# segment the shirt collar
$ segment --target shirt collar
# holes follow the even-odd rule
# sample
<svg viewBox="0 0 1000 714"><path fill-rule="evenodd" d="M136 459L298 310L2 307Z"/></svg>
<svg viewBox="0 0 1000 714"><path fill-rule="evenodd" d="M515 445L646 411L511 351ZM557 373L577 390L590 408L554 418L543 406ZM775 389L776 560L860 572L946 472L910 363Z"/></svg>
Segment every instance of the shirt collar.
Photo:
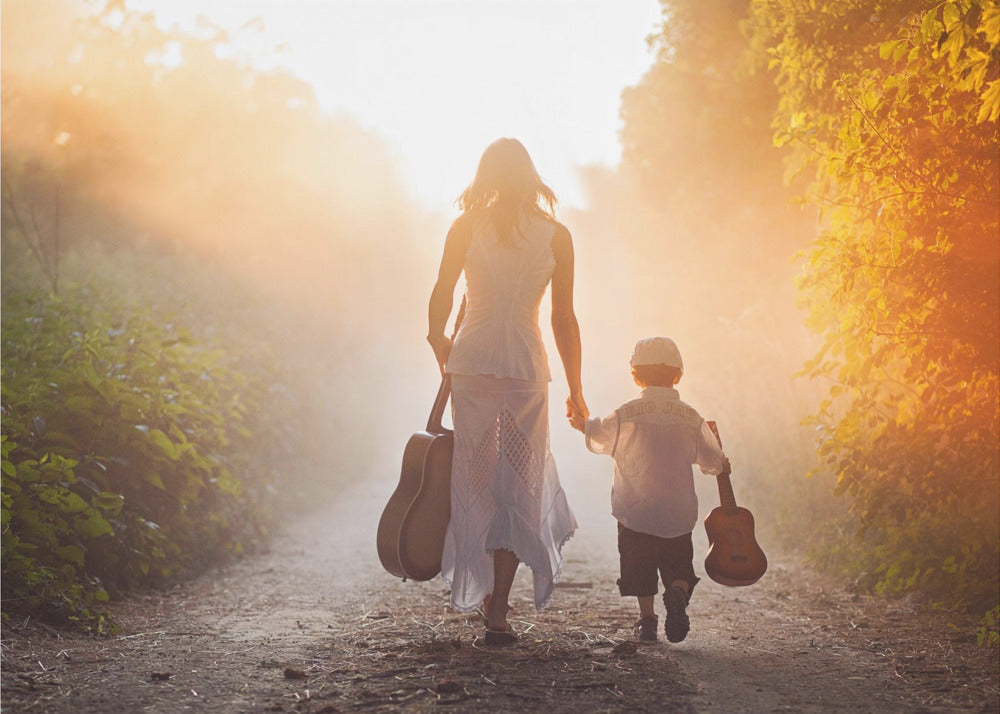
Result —
<svg viewBox="0 0 1000 714"><path fill-rule="evenodd" d="M675 389L671 387L653 386L650 386L643 388L641 393L642 397L658 398L679 401L679 392Z"/></svg>

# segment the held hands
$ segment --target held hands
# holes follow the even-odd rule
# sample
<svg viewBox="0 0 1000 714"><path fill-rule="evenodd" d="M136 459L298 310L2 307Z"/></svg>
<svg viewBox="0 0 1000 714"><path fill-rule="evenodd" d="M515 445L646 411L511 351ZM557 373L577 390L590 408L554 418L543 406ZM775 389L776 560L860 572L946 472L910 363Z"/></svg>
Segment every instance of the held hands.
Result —
<svg viewBox="0 0 1000 714"><path fill-rule="evenodd" d="M722 476L729 476L731 473L731 465L728 457L723 457L723 469L719 475Z"/></svg>
<svg viewBox="0 0 1000 714"><path fill-rule="evenodd" d="M572 395L566 400L567 414L571 426L578 431L583 432L586 419L589 417L589 410L582 395Z"/></svg>
<svg viewBox="0 0 1000 714"><path fill-rule="evenodd" d="M452 346L452 340L447 337L443 334L428 335L427 339L433 350L441 372L443 374Z"/></svg>

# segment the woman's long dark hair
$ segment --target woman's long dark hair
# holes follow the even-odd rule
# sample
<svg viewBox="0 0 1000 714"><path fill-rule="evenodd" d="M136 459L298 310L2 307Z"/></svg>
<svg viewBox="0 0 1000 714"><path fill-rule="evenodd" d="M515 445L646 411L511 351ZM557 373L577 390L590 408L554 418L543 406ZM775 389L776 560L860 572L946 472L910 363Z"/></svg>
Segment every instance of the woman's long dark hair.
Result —
<svg viewBox="0 0 1000 714"><path fill-rule="evenodd" d="M501 138L489 145L482 155L473 181L462 193L456 203L463 212L480 211L487 215L495 227L499 241L504 244L512 244L514 231L520 232L518 218L522 208L554 218L554 212L557 201L553 192L541 179L527 151L520 141L510 138Z"/></svg>

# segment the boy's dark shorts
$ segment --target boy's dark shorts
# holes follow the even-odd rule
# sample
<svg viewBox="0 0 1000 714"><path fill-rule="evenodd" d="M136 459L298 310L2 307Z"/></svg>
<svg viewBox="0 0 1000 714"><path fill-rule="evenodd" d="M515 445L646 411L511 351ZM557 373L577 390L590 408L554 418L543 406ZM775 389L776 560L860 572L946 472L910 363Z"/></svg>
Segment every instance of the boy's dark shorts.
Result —
<svg viewBox="0 0 1000 714"><path fill-rule="evenodd" d="M658 591L657 577L658 572L666 590L676 579L688 582L690 594L699 580L694 571L692 535L688 533L674 538L664 538L632 530L618 523L618 543L621 577L617 582L621 595L643 597L656 595Z"/></svg>

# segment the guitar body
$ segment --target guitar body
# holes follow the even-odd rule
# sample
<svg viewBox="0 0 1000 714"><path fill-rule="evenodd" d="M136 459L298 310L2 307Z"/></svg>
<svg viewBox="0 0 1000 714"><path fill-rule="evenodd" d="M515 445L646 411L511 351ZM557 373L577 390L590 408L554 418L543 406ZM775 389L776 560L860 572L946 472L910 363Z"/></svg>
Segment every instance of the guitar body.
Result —
<svg viewBox="0 0 1000 714"><path fill-rule="evenodd" d="M404 450L400 479L381 516L377 532L377 551L382 565L390 574L406 579L425 581L434 578L440 571L445 537L450 518L452 456L454 445L454 431L442 427L442 416L450 394L450 377L446 373L443 377L425 430L414 433L408 441ZM464 312L464 301L459 318Z"/></svg>
<svg viewBox="0 0 1000 714"><path fill-rule="evenodd" d="M421 581L430 580L440 572L445 535L450 518L450 477L453 448L453 434L449 432L438 434L417 431L409 440L405 448L399 483L384 509L378 525L377 538L378 555L384 568L394 576Z"/></svg>
<svg viewBox="0 0 1000 714"><path fill-rule="evenodd" d="M713 581L728 586L745 586L755 584L767 570L766 556L756 541L754 530L754 518L749 510L737 505L732 486L727 462L726 470L717 475L721 506L715 508L709 513L704 522L709 542L709 547L705 561L706 572ZM715 421L707 421L708 425L721 446L721 438Z"/></svg>
<svg viewBox="0 0 1000 714"><path fill-rule="evenodd" d="M754 531L754 517L747 508L719 506L713 509L706 518L704 522L710 545L705 560L705 570L711 579L721 584L729 586L746 586L757 582L767 570L766 556L756 541Z"/></svg>
<svg viewBox="0 0 1000 714"><path fill-rule="evenodd" d="M429 581L440 573L445 538L450 519L452 457L454 446L454 432L442 426L442 417L451 392L450 375L442 373L442 380L424 431L415 432L406 443L399 482L383 511L377 529L377 552L382 565L391 575L419 581ZM452 337L453 342L465 313L466 301L464 297Z"/></svg>

